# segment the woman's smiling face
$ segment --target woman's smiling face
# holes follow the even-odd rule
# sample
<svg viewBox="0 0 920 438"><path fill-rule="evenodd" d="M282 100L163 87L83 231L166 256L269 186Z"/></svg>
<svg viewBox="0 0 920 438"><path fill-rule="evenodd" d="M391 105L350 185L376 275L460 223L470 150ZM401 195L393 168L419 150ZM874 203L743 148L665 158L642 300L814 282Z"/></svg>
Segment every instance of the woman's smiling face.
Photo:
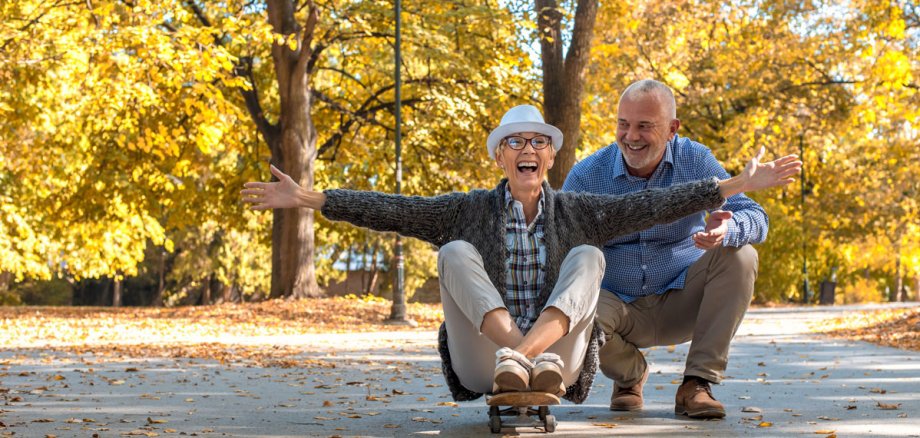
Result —
<svg viewBox="0 0 920 438"><path fill-rule="evenodd" d="M535 132L523 132L509 135L503 139L496 154L496 161L503 170L513 192L533 190L540 188L547 172L553 166L555 155L555 150L549 137ZM525 140L523 148L515 150L507 143L511 137L519 137ZM548 140L547 144L542 144L537 139L538 145L545 146L539 149L534 149L533 138L544 137Z"/></svg>

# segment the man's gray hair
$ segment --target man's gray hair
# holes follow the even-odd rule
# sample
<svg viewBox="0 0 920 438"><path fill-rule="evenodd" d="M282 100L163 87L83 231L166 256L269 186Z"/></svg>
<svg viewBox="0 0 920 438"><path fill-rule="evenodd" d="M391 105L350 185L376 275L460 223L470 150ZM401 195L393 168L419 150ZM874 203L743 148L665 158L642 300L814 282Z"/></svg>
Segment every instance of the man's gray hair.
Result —
<svg viewBox="0 0 920 438"><path fill-rule="evenodd" d="M672 119L676 119L676 103L673 92L670 87L659 81L652 79L642 79L631 84L625 89L621 95L620 100L636 97L637 93L652 93L657 95L661 99L665 106L665 113Z"/></svg>

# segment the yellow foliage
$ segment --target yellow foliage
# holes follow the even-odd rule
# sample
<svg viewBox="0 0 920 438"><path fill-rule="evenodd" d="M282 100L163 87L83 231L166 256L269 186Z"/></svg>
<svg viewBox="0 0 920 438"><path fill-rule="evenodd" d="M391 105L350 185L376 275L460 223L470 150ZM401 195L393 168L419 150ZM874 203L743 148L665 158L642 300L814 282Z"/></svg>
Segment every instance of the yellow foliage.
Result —
<svg viewBox="0 0 920 438"><path fill-rule="evenodd" d="M850 283L838 284L835 294L835 302L839 304L868 303L885 301L888 298L883 296L883 290L876 280L859 277Z"/></svg>

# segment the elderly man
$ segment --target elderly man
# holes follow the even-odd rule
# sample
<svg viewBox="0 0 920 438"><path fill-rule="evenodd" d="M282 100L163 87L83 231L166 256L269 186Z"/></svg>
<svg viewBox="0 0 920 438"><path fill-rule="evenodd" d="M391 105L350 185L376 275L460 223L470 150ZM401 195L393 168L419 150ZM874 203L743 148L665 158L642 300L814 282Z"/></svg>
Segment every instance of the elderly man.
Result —
<svg viewBox="0 0 920 438"><path fill-rule="evenodd" d="M707 215L701 212L670 223L615 238L603 245L606 267L597 312L597 320L605 332L606 343L599 352L602 372L615 381L610 408L617 411L637 411L643 407L642 388L648 377L649 367L639 348L691 342L682 383L676 393L675 414L697 418L721 418L725 416L724 406L714 398L709 384L721 382L727 365L730 342L742 320L752 297L758 262L757 251L750 245L762 242L767 236L768 220L763 209L748 197L739 194L729 198L725 205ZM676 103L671 89L658 81L642 80L632 84L623 92L619 102L616 141L575 165L567 176L562 190L603 194L624 194L650 188L662 188L710 177L727 178L728 174L706 146L676 135L681 122L676 118Z"/></svg>

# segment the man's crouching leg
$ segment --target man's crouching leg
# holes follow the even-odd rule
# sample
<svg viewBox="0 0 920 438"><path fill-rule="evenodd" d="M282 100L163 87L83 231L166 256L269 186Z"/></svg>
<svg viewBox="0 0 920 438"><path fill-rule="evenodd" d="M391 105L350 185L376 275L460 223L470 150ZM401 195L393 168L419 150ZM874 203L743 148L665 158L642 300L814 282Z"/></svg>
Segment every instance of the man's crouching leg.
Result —
<svg viewBox="0 0 920 438"><path fill-rule="evenodd" d="M678 389L675 399L675 413L693 418L721 418L725 416L724 406L713 397L710 384L720 384L727 366L730 343L742 321L751 301L757 274L758 258L756 250L750 244L742 247L722 247L709 251L689 268L684 290L668 292L661 316L662 320L681 321L673 332L663 334L663 338L681 342L685 341L682 331L688 331L692 334L683 383ZM691 325L686 325L690 315L695 315Z"/></svg>

